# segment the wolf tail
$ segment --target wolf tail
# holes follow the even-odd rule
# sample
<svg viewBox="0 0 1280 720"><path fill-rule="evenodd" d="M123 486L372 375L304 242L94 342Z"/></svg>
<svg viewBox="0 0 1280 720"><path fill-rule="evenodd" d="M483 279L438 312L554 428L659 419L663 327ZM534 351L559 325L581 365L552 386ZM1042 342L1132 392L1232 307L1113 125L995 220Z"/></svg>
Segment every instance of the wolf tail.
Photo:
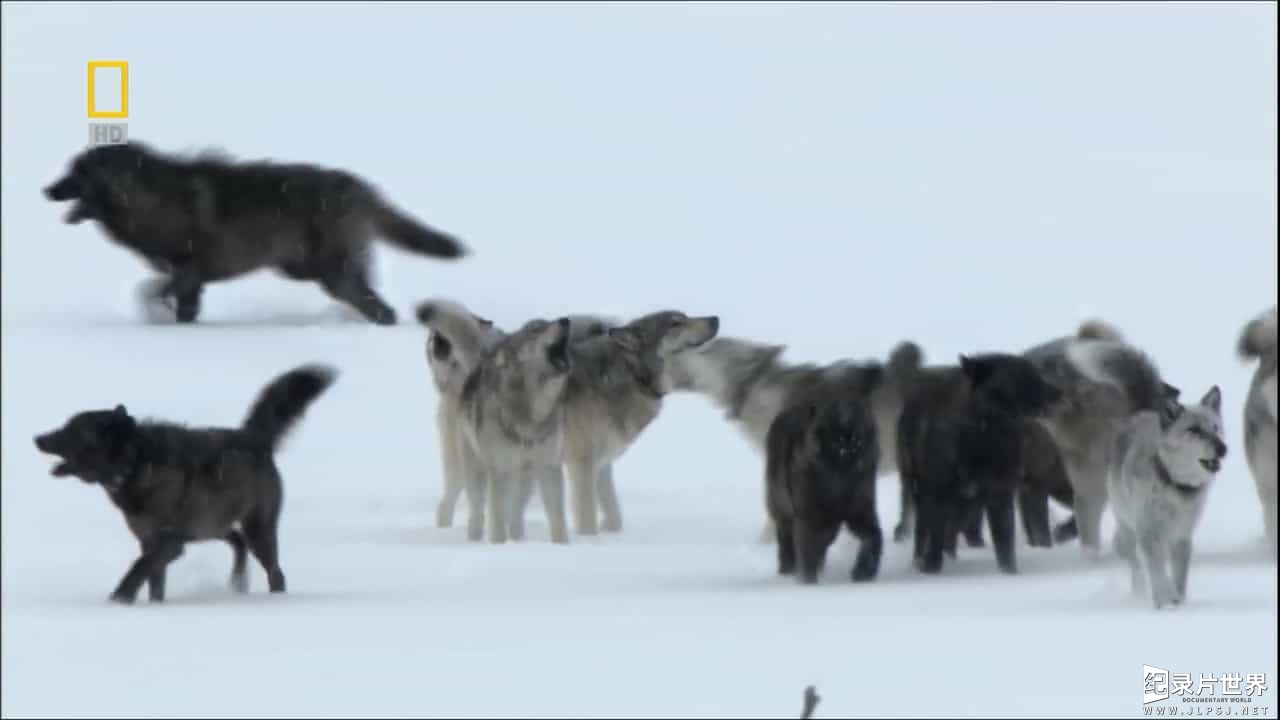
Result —
<svg viewBox="0 0 1280 720"><path fill-rule="evenodd" d="M263 389L255 400L242 426L242 430L269 445L273 450L278 447L286 434L298 421L312 402L329 387L336 378L337 370L329 366L316 364L298 367L279 376Z"/></svg>
<svg viewBox="0 0 1280 720"><path fill-rule="evenodd" d="M407 251L440 258L453 259L459 258L467 254L467 250L460 240L453 236L430 227L405 214L380 198L374 196L374 218L381 235L392 244Z"/></svg>
<svg viewBox="0 0 1280 720"><path fill-rule="evenodd" d="M892 350L888 359L887 368L892 377L898 378L907 376L920 370L923 363L923 352L919 345L911 341L903 341Z"/></svg>
<svg viewBox="0 0 1280 720"><path fill-rule="evenodd" d="M1115 342L1088 342L1072 344L1066 351L1069 362L1086 377L1093 381L1111 385L1121 390L1129 401L1131 413L1147 410L1159 412L1164 410L1168 387L1162 380L1159 372L1151 359L1132 346Z"/></svg>
<svg viewBox="0 0 1280 720"><path fill-rule="evenodd" d="M1077 331L1076 338L1086 340L1103 340L1119 342L1123 342L1124 338L1121 332L1114 326L1100 319L1091 319L1082 323Z"/></svg>
<svg viewBox="0 0 1280 720"><path fill-rule="evenodd" d="M1246 324L1237 342L1237 352L1242 360L1248 360L1276 353L1277 343L1277 309L1274 307L1256 317Z"/></svg>

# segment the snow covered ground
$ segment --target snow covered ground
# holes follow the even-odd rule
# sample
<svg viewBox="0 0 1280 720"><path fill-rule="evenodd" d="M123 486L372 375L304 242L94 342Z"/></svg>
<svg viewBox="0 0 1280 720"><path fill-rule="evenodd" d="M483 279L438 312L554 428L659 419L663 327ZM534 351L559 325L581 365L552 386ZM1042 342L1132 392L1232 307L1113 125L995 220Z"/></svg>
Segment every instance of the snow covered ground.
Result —
<svg viewBox="0 0 1280 720"><path fill-rule="evenodd" d="M5 4L3 8L3 487L3 713L9 716L795 717L805 684L819 687L818 716L1142 716L1141 665L1193 674L1266 673L1268 690L1247 707L1276 716L1276 566L1262 551L1260 510L1240 445L1240 410L1251 372L1232 353L1241 324L1276 299L1276 5L1155 5L381 5ZM1201 526L1187 607L1159 614L1129 595L1127 573L1111 555L1089 563L1075 546L1020 551L1021 575L999 576L990 550L968 550L937 579L910 570L907 547L891 545L874 584L850 585L851 541L842 538L820 587L803 589L775 576L772 548L754 543L763 518L760 459L704 400L677 396L617 467L626 533L551 547L540 510L530 510L530 541L508 546L473 545L431 523L441 484L422 330L355 323L315 288L264 275L210 288L198 327L144 326L130 299L144 268L89 225L67 226L38 192L85 143L85 62L104 58L130 62L130 135L168 151L219 145L239 156L319 162L361 172L411 213L465 237L475 255L452 265L380 250L380 287L405 318L421 297L454 296L505 325L580 310L632 315L664 307L721 315L723 333L785 343L794 362L883 355L899 339L915 338L938 363L965 351L1026 348L1097 314L1122 327L1188 395L1222 385L1231 450ZM124 403L135 413L205 424L237 424L255 392L277 372L312 359L338 364L343 374L279 455L287 490L281 542L289 595L270 598L258 568L248 597L225 588L230 553L220 544L193 545L171 568L166 604L112 607L105 600L137 548L101 491L55 477L30 440L78 410ZM897 514L896 480L883 481L879 510L886 528Z"/></svg>

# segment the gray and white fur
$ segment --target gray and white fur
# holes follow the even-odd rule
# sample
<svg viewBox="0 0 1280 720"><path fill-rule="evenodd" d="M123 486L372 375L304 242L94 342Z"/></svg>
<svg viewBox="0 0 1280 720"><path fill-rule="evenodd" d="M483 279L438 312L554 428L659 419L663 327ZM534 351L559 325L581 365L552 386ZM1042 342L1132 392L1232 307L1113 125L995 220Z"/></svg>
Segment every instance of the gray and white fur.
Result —
<svg viewBox="0 0 1280 720"><path fill-rule="evenodd" d="M1237 344L1237 352L1242 360L1258 362L1244 406L1244 445L1246 456L1262 506L1266 536L1273 558L1277 554L1277 310L1274 306L1249 321L1242 331Z"/></svg>
<svg viewBox="0 0 1280 720"><path fill-rule="evenodd" d="M896 346L884 368L877 363L860 364L844 361L826 365L785 363L780 358L786 347L730 337L717 337L700 352L683 354L672 365L671 372L675 390L701 393L726 414L726 418L740 430L759 454L764 455L768 429L780 412L806 393L857 384L860 377L875 375L880 382L865 383L868 403L874 420L879 448L878 476L896 473L896 427L905 396L921 367L922 351L914 342L904 342ZM761 533L761 541L771 541L776 534L770 520Z"/></svg>
<svg viewBox="0 0 1280 720"><path fill-rule="evenodd" d="M1197 404L1186 407L1171 417L1152 410L1141 410L1124 421L1111 446L1107 471L1107 487L1117 525L1114 542L1117 553L1129 561L1134 593L1148 593L1156 609L1180 604L1185 600L1192 549L1192 537L1201 516L1209 488L1227 451L1222 435L1220 390L1214 385Z"/></svg>
<svg viewBox="0 0 1280 720"><path fill-rule="evenodd" d="M428 327L427 360L438 396L437 418L444 487L436 512L436 527L451 527L458 500L467 488L460 470L460 453L465 452L459 426L461 419L458 402L464 383L482 355L508 335L490 320L473 314L459 303L443 299L420 302L417 311L420 321ZM570 343L600 335L618 323L612 318L590 315L570 315ZM523 537L523 516L533 492L533 478L525 475L521 479L516 508L513 512L509 532L513 538ZM601 473L601 481L612 484L611 465ZM600 496L617 495L609 488L600 490Z"/></svg>
<svg viewBox="0 0 1280 720"><path fill-rule="evenodd" d="M610 466L631 446L661 411L662 399L675 385L670 368L716 337L720 322L716 316L692 317L678 311L660 311L640 317L598 336L569 346L570 369L563 397L563 460L572 491L575 528L582 535L621 531L623 521ZM603 519L596 513L599 505Z"/></svg>
<svg viewBox="0 0 1280 720"><path fill-rule="evenodd" d="M1145 354L1125 342L1118 331L1098 321L1084 323L1075 336L1053 340L1026 351L1023 355L1034 363L1048 381L1062 391L1064 396L1048 416L1040 420L1058 445L1074 492L1074 514L1082 547L1088 555L1098 555L1101 548L1101 517L1107 503L1107 471L1111 448L1130 417L1137 413L1151 411L1158 417L1171 411L1170 397L1176 401L1177 390L1163 382L1155 365Z"/></svg>
<svg viewBox="0 0 1280 720"><path fill-rule="evenodd" d="M462 441L458 460L469 500L468 539L478 541L484 537L486 526L489 542L502 544L508 540L523 477L537 477L553 543L568 543L560 466L564 394L570 370L568 317L551 322L536 318L497 342L479 361L464 383L458 401Z"/></svg>

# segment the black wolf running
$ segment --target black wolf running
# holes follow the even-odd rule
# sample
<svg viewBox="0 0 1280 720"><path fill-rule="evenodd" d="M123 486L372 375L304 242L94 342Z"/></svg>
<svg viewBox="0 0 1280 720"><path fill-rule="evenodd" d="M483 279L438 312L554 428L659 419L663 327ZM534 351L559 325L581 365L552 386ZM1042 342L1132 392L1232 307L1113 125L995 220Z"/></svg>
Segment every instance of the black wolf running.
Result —
<svg viewBox="0 0 1280 720"><path fill-rule="evenodd" d="M143 582L148 582L151 601L163 602L166 566L181 555L186 542L219 539L229 541L237 553L231 583L239 592L247 591L244 549L246 545L267 573L270 592L285 592L285 577L278 563L277 526L282 504L282 481L273 456L286 433L336 377L335 369L311 364L279 376L259 394L241 428L188 428L173 423L135 420L122 404L111 410L84 411L71 417L61 428L34 438L37 449L61 458L50 473L55 476L75 476L87 483L101 485L124 515L130 529L141 544L142 551L110 597L117 602L132 603Z"/></svg>
<svg viewBox="0 0 1280 720"><path fill-rule="evenodd" d="M879 452L875 419L866 397L879 381L879 367L868 372L877 377L860 392L841 392L823 395L815 393L783 410L771 423L766 436L766 468L767 506L777 534L779 574L797 574L801 583L816 583L828 550L843 525L861 542L851 574L853 581L868 581L877 575L883 547L883 538L876 510L876 480Z"/></svg>
<svg viewBox="0 0 1280 720"><path fill-rule="evenodd" d="M94 147L75 156L66 174L43 191L51 201L75 201L65 217L67 224L96 219L113 241L139 254L163 276L145 291L145 302L174 300L176 320L191 323L198 315L204 285L227 280L264 268L272 268L290 279L318 282L329 295L354 307L371 322L394 325L397 315L370 286L369 271L371 243L376 234L405 250L441 258L459 258L467 252L458 239L426 226L392 207L366 182L350 173L309 165L235 161L208 154L188 160L162 154L140 143Z"/></svg>

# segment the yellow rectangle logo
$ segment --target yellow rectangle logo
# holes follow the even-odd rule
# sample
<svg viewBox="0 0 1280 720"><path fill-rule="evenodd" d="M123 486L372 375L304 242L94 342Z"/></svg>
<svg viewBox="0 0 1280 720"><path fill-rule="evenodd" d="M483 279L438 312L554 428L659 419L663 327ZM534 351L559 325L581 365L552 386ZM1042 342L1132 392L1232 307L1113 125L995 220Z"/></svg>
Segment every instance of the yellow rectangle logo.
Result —
<svg viewBox="0 0 1280 720"><path fill-rule="evenodd" d="M87 109L89 118L128 118L128 61L88 61L88 86ZM102 69L118 69L120 73L120 103L119 110L100 110L95 107L96 89L96 77L97 71Z"/></svg>

